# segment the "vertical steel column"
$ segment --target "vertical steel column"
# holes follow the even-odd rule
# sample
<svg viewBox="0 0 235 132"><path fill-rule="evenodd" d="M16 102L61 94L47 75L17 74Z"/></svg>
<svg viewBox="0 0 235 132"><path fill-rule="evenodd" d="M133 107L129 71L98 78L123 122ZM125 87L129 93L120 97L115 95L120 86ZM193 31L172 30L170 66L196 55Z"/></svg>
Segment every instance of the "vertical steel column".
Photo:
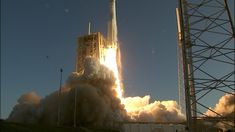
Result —
<svg viewBox="0 0 235 132"><path fill-rule="evenodd" d="M224 0L225 7L229 18L230 23L232 30L233 34L233 38L235 38L235 27L234 27L231 15L230 11L228 7L227 0Z"/></svg>
<svg viewBox="0 0 235 132"><path fill-rule="evenodd" d="M182 47L182 51L183 65L184 79L185 95L186 111L187 124L187 128L189 132L193 131L192 130L192 123L191 106L190 98L189 94L190 96L190 91L188 74L187 66L186 47L185 37L185 33L183 30L181 34L182 40L181 38ZM184 2L183 0L179 0L179 9L180 13L179 11L180 19L180 29L184 30L184 20L183 16L184 12L183 7L183 2Z"/></svg>

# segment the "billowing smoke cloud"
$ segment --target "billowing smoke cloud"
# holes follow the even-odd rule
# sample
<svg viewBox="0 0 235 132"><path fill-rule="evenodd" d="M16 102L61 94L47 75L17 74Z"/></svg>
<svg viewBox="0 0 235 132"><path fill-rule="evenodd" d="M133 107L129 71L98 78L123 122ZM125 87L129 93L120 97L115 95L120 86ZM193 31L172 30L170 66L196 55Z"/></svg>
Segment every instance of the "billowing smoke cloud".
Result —
<svg viewBox="0 0 235 132"><path fill-rule="evenodd" d="M39 117L38 109L40 104L40 97L34 92L30 92L25 94L24 94L18 99L18 103L14 108L9 117L9 120L12 121L17 122L21 122L28 123L37 122Z"/></svg>
<svg viewBox="0 0 235 132"><path fill-rule="evenodd" d="M176 101L155 101L152 103L148 102L150 101L150 97L148 94L147 96L141 97L129 97L124 99L125 108L127 111L132 120L142 122L158 122L162 123L167 122L181 122L185 121L185 116L182 114Z"/></svg>
<svg viewBox="0 0 235 132"><path fill-rule="evenodd" d="M58 96L58 91L50 94L42 99L33 92L27 93L23 95L19 98L18 103L14 108L7 121L25 123L38 123L43 124L56 125L58 120L58 108L60 105L60 125L72 126L74 122L75 101L76 99L76 122L77 126L86 126L86 125L98 127L111 127L114 121L129 121L152 122L181 122L185 119L184 115L180 112L178 104L174 101L156 101L152 103L149 102L151 96L139 97L132 97L122 98L123 104L119 98L117 98L115 79L113 72L103 65L100 64L99 61L93 58L87 58L85 62L85 69L83 74L73 73L69 76L66 82L62 88L60 96Z"/></svg>
<svg viewBox="0 0 235 132"><path fill-rule="evenodd" d="M63 125L73 125L74 119L75 97L76 93L76 119L77 125L83 126L87 125L99 127L108 126L115 121L121 121L126 117L125 114L124 106L120 104L120 99L116 97L116 93L114 89L115 85L115 80L112 72L104 66L100 65L98 61L92 58L87 58L85 63L85 67L84 74L80 75L76 73L72 73L69 77L65 85L64 85L59 99L58 95L58 91L51 94L40 100L40 98L33 92L22 95L18 101L18 104L15 106L8 119L8 121L26 123L35 123L56 125L57 121L58 113L58 106L60 105L60 124ZM60 103L58 103L60 99Z"/></svg>
<svg viewBox="0 0 235 132"><path fill-rule="evenodd" d="M235 117L235 96L232 94L225 94L225 95L221 97L215 107L216 108L211 109L214 111L208 110L206 113L207 116L211 116L213 117L218 116L218 114L220 114L222 116L227 117L225 116ZM217 114L215 113L219 113Z"/></svg>
<svg viewBox="0 0 235 132"><path fill-rule="evenodd" d="M220 98L218 102L214 108L210 108L214 111L208 110L205 114L205 115L213 117L216 117L220 115L224 117L233 118L234 120L235 114L235 98L234 93L232 94L226 94ZM234 121L230 122L232 121L224 121L222 122L218 122L215 126L224 130L224 131L227 130L233 130L233 131L235 130L235 126Z"/></svg>

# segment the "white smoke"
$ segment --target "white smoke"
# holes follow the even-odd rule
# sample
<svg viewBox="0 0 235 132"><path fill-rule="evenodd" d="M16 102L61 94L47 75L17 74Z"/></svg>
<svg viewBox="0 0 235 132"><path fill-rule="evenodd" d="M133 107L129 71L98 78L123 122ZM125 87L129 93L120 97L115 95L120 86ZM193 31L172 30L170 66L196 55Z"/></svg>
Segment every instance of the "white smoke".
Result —
<svg viewBox="0 0 235 132"><path fill-rule="evenodd" d="M73 73L69 76L61 91L60 98L58 96L58 91L50 94L42 99L33 92L24 94L19 98L18 103L14 108L7 120L11 122L30 123L37 123L51 125L56 125L58 116L58 107L60 104L60 124L66 126L72 126L74 122L75 98L76 93L76 118L77 126L85 126L87 125L97 127L110 127L114 122L127 121L157 122L181 122L185 119L184 115L180 112L178 104L174 101L156 101L152 103L149 102L151 96L139 97L132 97L122 98L124 101L122 105L120 98L117 98L115 79L113 72L103 65L100 64L99 61L93 58L87 58L85 61L85 69L83 74Z"/></svg>
<svg viewBox="0 0 235 132"><path fill-rule="evenodd" d="M210 108L214 111L208 110L206 113L207 116L211 116L213 117L218 116L218 114L220 114L222 116L230 116L235 117L235 96L232 94L226 94L220 98L218 102L214 108ZM215 113L219 113L217 114Z"/></svg>
<svg viewBox="0 0 235 132"><path fill-rule="evenodd" d="M143 97L129 97L124 99L125 109L126 109L128 114L131 118L132 120L142 122L157 122L161 123L168 122L181 122L185 121L185 116L182 114L176 101L171 100L167 101L155 101L151 103L150 102L150 97L151 96L147 95Z"/></svg>
<svg viewBox="0 0 235 132"><path fill-rule="evenodd" d="M210 108L211 110L206 111L205 115L212 117L216 117L221 116L231 118L233 118L234 120L235 116L235 97L234 93L232 94L226 94L220 98L218 102L214 108ZM221 122L218 122L215 126L224 130L224 131L227 130L231 130L235 131L235 126L234 121L230 122L232 121L225 121Z"/></svg>

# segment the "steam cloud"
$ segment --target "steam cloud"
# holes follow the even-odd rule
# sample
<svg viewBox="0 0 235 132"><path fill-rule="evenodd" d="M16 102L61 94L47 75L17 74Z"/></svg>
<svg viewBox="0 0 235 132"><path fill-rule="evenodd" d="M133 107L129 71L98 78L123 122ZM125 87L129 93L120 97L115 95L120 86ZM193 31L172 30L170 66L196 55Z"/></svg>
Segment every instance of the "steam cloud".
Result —
<svg viewBox="0 0 235 132"><path fill-rule="evenodd" d="M25 123L33 123L38 121L38 119L39 115L38 110L40 103L40 97L34 92L31 92L24 94L18 99L18 103L14 108L9 117L9 121Z"/></svg>
<svg viewBox="0 0 235 132"><path fill-rule="evenodd" d="M60 101L60 125L71 126L74 122L75 94L76 94L76 118L77 126L86 126L86 125L98 127L111 127L112 123L118 121L138 121L142 122L146 121L151 122L180 122L185 119L184 115L180 112L178 104L174 101L156 101L152 103L149 102L151 96L139 97L131 97L123 98L123 105L118 97L117 99L117 94L115 90L115 78L112 71L103 65L100 64L99 61L93 58L87 58L85 61L85 69L83 74L73 73L69 76L61 91L60 98L58 98L58 91L54 92L42 99L34 92L30 92L22 95L19 99L17 104L7 119L11 122L28 123L34 123L56 125L58 116L58 102Z"/></svg>
<svg viewBox="0 0 235 132"><path fill-rule="evenodd" d="M107 127L114 121L118 121L122 120L126 117L125 114L124 106L120 104L120 99L116 97L116 93L113 88L115 85L115 79L112 72L104 66L100 65L98 61L92 58L87 58L85 62L85 69L84 74L80 75L76 73L72 73L68 78L67 83L62 87L60 98L58 98L58 91L51 94L42 99L33 92L27 93L23 95L19 98L18 103L14 108L9 117L8 121L14 122L29 123L36 123L45 124L56 125L57 121L58 113L58 100L60 100L61 115L60 124L63 125L73 125L74 110L75 102L75 90L77 95L76 101L77 111L76 117L77 125L84 126L88 123L90 126L103 127Z"/></svg>
<svg viewBox="0 0 235 132"><path fill-rule="evenodd" d="M208 110L205 114L205 115L213 117L217 117L218 115L219 114L224 117L229 117L234 118L235 116L235 98L234 93L232 94L226 94L220 98L218 102L214 108L210 108L214 111ZM233 122L227 121L223 121L225 122L218 122L215 126L219 127L217 128L221 128L225 131L226 130L233 130L234 132L235 128L234 120Z"/></svg>
<svg viewBox="0 0 235 132"><path fill-rule="evenodd" d="M224 96L221 97L216 105L215 108L212 109L213 111L209 110L206 113L207 116L212 116L212 117L218 116L219 113L220 115L224 116L225 118L226 116L235 117L235 98L234 95L231 94L226 94ZM215 111L214 113L213 111ZM217 115L216 113L218 113ZM215 112L217 112L215 113Z"/></svg>
<svg viewBox="0 0 235 132"><path fill-rule="evenodd" d="M132 120L142 122L157 122L161 123L168 122L181 122L185 121L185 116L182 114L176 101L171 100L169 101L155 101L152 103L149 102L151 96L147 95L143 97L129 97L124 99L125 109L126 109L128 114L131 118Z"/></svg>

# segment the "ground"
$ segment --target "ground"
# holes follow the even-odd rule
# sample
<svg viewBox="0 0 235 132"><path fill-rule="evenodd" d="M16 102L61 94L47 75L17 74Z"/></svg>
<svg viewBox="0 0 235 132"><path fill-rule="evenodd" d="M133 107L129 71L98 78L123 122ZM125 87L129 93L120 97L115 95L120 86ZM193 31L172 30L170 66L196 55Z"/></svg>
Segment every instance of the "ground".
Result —
<svg viewBox="0 0 235 132"><path fill-rule="evenodd" d="M75 128L71 127L62 127L48 126L42 125L28 124L12 123L6 122L2 120L0 122L0 131L3 132L119 132L118 130L100 129L96 129L80 127Z"/></svg>

